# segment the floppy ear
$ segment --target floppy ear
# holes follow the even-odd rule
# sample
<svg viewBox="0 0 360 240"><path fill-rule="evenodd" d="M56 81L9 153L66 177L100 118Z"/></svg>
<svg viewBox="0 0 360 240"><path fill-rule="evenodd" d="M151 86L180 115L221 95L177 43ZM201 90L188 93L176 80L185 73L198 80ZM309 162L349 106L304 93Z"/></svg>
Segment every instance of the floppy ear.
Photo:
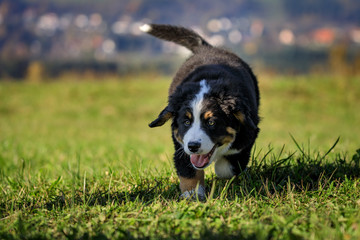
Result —
<svg viewBox="0 0 360 240"><path fill-rule="evenodd" d="M243 125L248 126L255 130L258 129L258 128L252 120L246 113L246 115L242 112L240 111L238 111L234 113L234 115Z"/></svg>
<svg viewBox="0 0 360 240"><path fill-rule="evenodd" d="M173 112L169 110L169 106L168 106L159 114L158 118L153 121L149 124L149 128L150 126L151 128L161 126L171 118L173 117Z"/></svg>

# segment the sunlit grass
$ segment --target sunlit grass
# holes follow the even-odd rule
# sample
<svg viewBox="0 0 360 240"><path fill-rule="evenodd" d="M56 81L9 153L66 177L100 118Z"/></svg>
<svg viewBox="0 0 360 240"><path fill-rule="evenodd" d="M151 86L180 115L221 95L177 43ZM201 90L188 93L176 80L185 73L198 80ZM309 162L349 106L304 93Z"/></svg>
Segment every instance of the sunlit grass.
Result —
<svg viewBox="0 0 360 240"><path fill-rule="evenodd" d="M120 239L144 238L155 239L230 239L234 238L257 239L354 239L360 238L360 190L359 186L360 168L360 137L357 125L360 121L360 113L357 106L360 101L360 79L317 76L290 77L268 76L259 76L262 96L261 100L261 131L254 150L249 168L238 177L230 180L220 180L215 177L212 170L207 171L207 201L203 203L178 201L179 192L176 174L172 164L172 146L169 124L161 128L151 129L146 125L166 106L167 89L170 83L170 78L151 75L123 79L119 81L65 81L34 84L1 82L0 90L0 238L51 239L77 239L81 238Z"/></svg>
<svg viewBox="0 0 360 240"><path fill-rule="evenodd" d="M260 83L262 96L261 107L261 113L263 120L260 126L262 130L259 139L257 143L263 146L268 143L280 146L291 142L290 133L303 143L306 144L310 141L318 150L326 150L339 136L341 139L337 147L338 151L349 152L353 152L360 147L359 135L355 133L359 130L358 124L360 119L360 112L357 110L360 99L360 79L357 77L341 78L337 77L320 76L316 76L284 77L273 77L265 76L260 79Z"/></svg>

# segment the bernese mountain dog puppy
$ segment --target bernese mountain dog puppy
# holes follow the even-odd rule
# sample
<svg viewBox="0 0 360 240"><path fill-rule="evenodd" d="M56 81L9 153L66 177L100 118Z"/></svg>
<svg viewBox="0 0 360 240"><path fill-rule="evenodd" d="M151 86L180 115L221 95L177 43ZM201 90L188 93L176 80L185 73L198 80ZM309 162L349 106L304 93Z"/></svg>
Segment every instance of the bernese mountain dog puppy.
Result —
<svg viewBox="0 0 360 240"><path fill-rule="evenodd" d="M247 63L231 52L212 46L192 30L177 26L153 24L145 24L139 29L158 38L176 43L185 47L192 51L193 55L188 58L175 75L169 89L168 105L161 111L157 119L149 124L151 128L161 126L172 118L172 137L175 147L174 160L175 166L180 182L181 198L197 198L201 200L205 199L204 169L214 162L216 175L220 178L232 178L245 169L249 161L251 150L259 131L258 124L259 91L256 77Z"/></svg>

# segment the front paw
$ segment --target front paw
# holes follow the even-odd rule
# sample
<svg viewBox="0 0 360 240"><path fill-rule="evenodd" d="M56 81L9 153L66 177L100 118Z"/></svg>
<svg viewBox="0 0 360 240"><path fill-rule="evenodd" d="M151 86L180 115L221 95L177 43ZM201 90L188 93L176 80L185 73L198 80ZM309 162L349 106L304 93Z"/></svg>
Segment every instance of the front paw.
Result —
<svg viewBox="0 0 360 240"><path fill-rule="evenodd" d="M205 188L203 186L199 185L196 189L186 191L181 194L179 198L181 200L189 200L194 201L198 200L200 201L204 201L206 200L205 193Z"/></svg>

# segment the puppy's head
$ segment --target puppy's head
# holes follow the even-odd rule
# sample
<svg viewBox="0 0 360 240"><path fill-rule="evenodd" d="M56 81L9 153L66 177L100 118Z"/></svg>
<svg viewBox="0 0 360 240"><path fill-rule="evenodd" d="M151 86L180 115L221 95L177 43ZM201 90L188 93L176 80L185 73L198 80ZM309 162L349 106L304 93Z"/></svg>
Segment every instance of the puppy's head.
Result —
<svg viewBox="0 0 360 240"><path fill-rule="evenodd" d="M242 146L232 146L236 139L242 132L257 131L256 126L248 114L248 110L241 99L233 94L232 89L216 80L207 81L203 80L196 83L186 83L179 87L169 99L169 104L149 126L154 127L161 126L170 119L173 119L172 128L174 138L180 143L184 150L184 152L190 156L190 160L194 168L199 169L203 169L223 156L231 149L234 151L240 151Z"/></svg>

